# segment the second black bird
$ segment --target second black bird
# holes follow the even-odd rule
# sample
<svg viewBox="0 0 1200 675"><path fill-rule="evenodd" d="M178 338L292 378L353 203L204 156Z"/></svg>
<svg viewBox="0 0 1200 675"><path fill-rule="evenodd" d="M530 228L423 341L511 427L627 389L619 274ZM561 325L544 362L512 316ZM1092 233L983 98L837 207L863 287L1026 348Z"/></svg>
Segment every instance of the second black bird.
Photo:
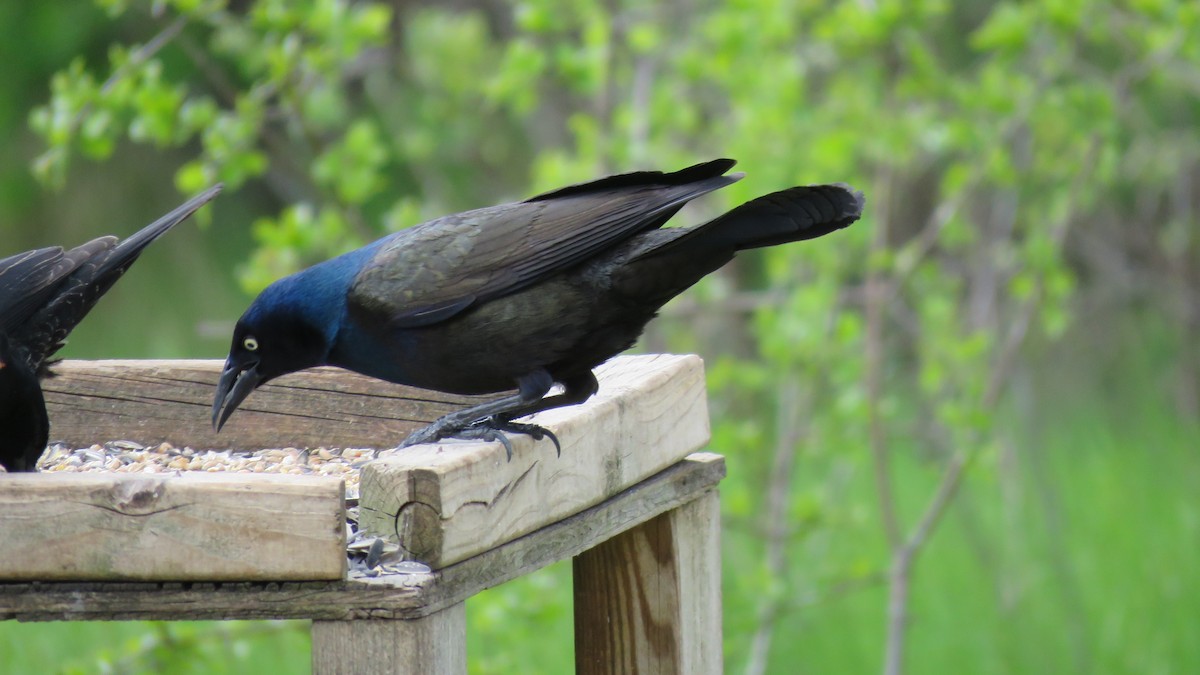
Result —
<svg viewBox="0 0 1200 675"><path fill-rule="evenodd" d="M387 381L460 394L479 394L516 389L518 393L447 415L406 439L404 446L451 436L502 439L499 429L541 436L546 430L512 420L541 410L583 402L598 390L592 368L630 347L664 303L731 259L737 251L813 238L847 226L861 217L863 195L842 184L794 187L760 197L693 228L661 228L690 200L741 179L741 174L724 175L735 163L723 158L670 173L648 171L613 176L543 194L525 201L451 215L418 225L275 282L261 293L239 320L213 405L213 423L218 429L253 389L279 375L319 365L336 365ZM556 382L564 387L561 394L546 396Z"/></svg>
<svg viewBox="0 0 1200 675"><path fill-rule="evenodd" d="M63 345L68 334L87 314L99 299L125 272L151 242L185 219L219 193L220 185L198 195L143 229L122 241L113 236L100 237L67 251L59 247L42 248L0 259L0 463L9 471L32 471L48 443L49 422L39 381L50 375L51 358Z"/></svg>

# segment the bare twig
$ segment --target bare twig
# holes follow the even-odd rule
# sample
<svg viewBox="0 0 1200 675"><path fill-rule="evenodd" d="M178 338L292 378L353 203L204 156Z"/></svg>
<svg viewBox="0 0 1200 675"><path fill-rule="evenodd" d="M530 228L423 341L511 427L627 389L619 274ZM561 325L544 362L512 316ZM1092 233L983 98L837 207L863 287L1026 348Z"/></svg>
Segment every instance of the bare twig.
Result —
<svg viewBox="0 0 1200 675"><path fill-rule="evenodd" d="M181 15L165 27L148 42L133 51L128 60L112 72L98 90L101 95L107 94L110 90L133 70L142 65L178 36L187 23L187 17ZM92 109L92 105L88 103L73 117L71 125L72 133Z"/></svg>
<svg viewBox="0 0 1200 675"><path fill-rule="evenodd" d="M786 609L805 609L833 601L851 594L857 591L875 587L884 584L887 580L887 576L883 573L875 573L867 575L851 577L832 582L827 584L828 588L822 592L813 592L790 603Z"/></svg>
<svg viewBox="0 0 1200 675"><path fill-rule="evenodd" d="M907 255L898 259L888 296L882 300L884 304L890 302L909 277L931 253L945 227L959 211L973 187L982 178L983 169L976 169L967 184L954 197L941 203L934 209L932 216L915 238L914 249Z"/></svg>
<svg viewBox="0 0 1200 675"><path fill-rule="evenodd" d="M975 452L961 452L954 455L947 465L934 495L911 536L895 553L889 575L888 629L885 650L884 675L898 675L902 672L911 582L911 571L916 558L948 507L956 493L966 469L976 456Z"/></svg>
<svg viewBox="0 0 1200 675"><path fill-rule="evenodd" d="M1043 300L1043 284L1039 281L1030 295L1019 309L996 359L993 363L982 401L983 407L989 408L995 405L1012 371L1019 349L1024 342L1033 319ZM1068 215L1052 226L1051 239L1056 248L1061 248L1072 223ZM1068 203L1073 205L1077 201L1079 192L1091 174L1087 171L1081 171L1074 179L1069 190ZM1093 138L1085 155L1083 166L1088 167L1093 166L1100 147L1099 139ZM1069 215L1073 209L1069 208L1065 212Z"/></svg>
<svg viewBox="0 0 1200 675"><path fill-rule="evenodd" d="M893 552L901 545L902 537L891 480L890 460L882 411L884 347L884 305L889 294L886 282L875 265L870 264L866 284L866 327L865 338L867 414L875 480L878 493L880 514L889 548ZM868 255L869 261L887 246L888 208L891 189L891 175L886 173L876 182L882 195L875 199L875 228Z"/></svg>
<svg viewBox="0 0 1200 675"><path fill-rule="evenodd" d="M892 547L892 562L889 574L889 601L887 613L887 628L883 670L886 675L898 675L902 672L907 624L912 569L917 555L930 537L957 492L966 469L974 459L977 450L972 448L960 451L953 455L944 469L936 491L911 535L906 539L899 533L899 525L885 524ZM1020 311L998 358L994 361L981 405L991 408L1002 392L1017 351L1027 334L1027 328L1040 299L1040 288ZM938 207L931 222L922 232L917 254L904 269L896 268L891 291L899 294L902 283L932 249L937 236L961 206L972 190L964 188L955 199ZM1020 103L1017 113L1005 121L997 138L997 144L1012 143L1015 134L1023 128L1038 97L1029 95ZM871 293L868 286L867 325L867 372L872 372ZM1035 84L1035 91L1041 91L1050 84L1043 77ZM868 415L874 419L870 402L873 397L868 379ZM1067 225L1063 222L1062 229L1055 231L1055 240L1060 243ZM1081 172L1073 186L1072 197L1080 185L1085 172ZM880 481L881 499L886 485L890 491L890 478ZM876 431L871 429L873 451L878 445L874 438ZM890 470L876 458L875 467ZM970 183L980 180L982 174L976 172Z"/></svg>
<svg viewBox="0 0 1200 675"><path fill-rule="evenodd" d="M931 535L956 494L967 469L978 454L976 448L955 452L944 470L935 493L914 530L905 543L894 552L889 578L888 630L885 650L884 675L898 675L902 672L905 634L908 620L908 610L912 568L916 557ZM986 409L996 405L1013 369L1013 364L1020 347L1024 342L1033 318L1042 301L1043 290L1041 282L1018 310L999 352L990 369L990 374L979 404ZM1053 226L1051 235L1055 245L1062 245L1070 225L1069 215ZM1081 172L1071 184L1069 203L1075 202L1079 191L1089 176L1089 172ZM1100 146L1095 139L1087 152L1085 166L1092 166L1094 157Z"/></svg>
<svg viewBox="0 0 1200 675"><path fill-rule="evenodd" d="M766 499L767 505L766 570L770 579L775 580L785 576L787 568L787 545L791 530L787 519L792 474L802 431L798 421L802 416L798 414L801 393L797 377L786 377L781 379L777 395L778 407L776 413L777 424L775 449ZM750 653L745 671L747 675L760 675L766 671L770 646L778 617L784 609L784 595L773 593L765 596L759 608L755 633L751 643Z"/></svg>
<svg viewBox="0 0 1200 675"><path fill-rule="evenodd" d="M127 62L113 72L101 87L100 94L106 93L122 79L130 70L143 64L180 34L188 20L187 16L181 15L165 27L149 41L134 51Z"/></svg>

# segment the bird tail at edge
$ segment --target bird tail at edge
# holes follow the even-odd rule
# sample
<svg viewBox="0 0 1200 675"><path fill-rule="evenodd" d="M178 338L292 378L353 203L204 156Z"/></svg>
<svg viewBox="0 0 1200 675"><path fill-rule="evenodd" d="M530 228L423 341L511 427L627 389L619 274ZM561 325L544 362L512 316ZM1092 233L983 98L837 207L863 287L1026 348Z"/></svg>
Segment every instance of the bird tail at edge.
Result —
<svg viewBox="0 0 1200 675"><path fill-rule="evenodd" d="M187 218L218 195L223 188L223 184L216 184L182 204L119 243L104 263L94 274L94 278L100 278L111 271L125 266L137 257L143 249L160 236Z"/></svg>
<svg viewBox="0 0 1200 675"><path fill-rule="evenodd" d="M111 237L102 237L66 253L64 257L81 255L80 248L87 252L94 252L97 261L90 258L77 261L78 266L56 291L56 296L30 316L26 324L32 328L26 331L31 350L38 355L31 365L42 378L47 375L51 356L61 348L67 335L90 311L95 304L137 259L141 251L158 237L190 215L218 194L222 186L218 184L193 198L118 244L105 254L104 249L111 245Z"/></svg>

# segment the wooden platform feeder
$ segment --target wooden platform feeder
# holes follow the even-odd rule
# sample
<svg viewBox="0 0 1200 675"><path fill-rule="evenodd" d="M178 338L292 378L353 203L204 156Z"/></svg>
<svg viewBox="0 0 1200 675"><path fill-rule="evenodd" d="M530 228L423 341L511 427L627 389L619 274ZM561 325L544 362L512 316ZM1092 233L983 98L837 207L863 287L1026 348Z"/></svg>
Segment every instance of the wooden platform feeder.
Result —
<svg viewBox="0 0 1200 675"><path fill-rule="evenodd" d="M699 451L709 434L702 363L696 356L621 356L597 370L601 392L584 405L544 412L535 420L555 431L562 444L561 458L550 442L515 436L511 462L501 445L448 440L372 461L360 468L359 527L399 545L405 556L430 570L410 573L347 571L344 481L330 477L188 472L148 474L84 473L0 475L0 620L90 620L313 619L313 670L317 673L466 673L465 599L483 590L569 557L573 558L577 673L717 673L722 669L718 485L725 472L723 457ZM218 437L209 426L209 408L221 363L214 361L67 361L45 385L53 436L79 448L117 438L198 448L392 447L412 429L472 400L390 385L335 369L318 369L281 378L250 396Z"/></svg>

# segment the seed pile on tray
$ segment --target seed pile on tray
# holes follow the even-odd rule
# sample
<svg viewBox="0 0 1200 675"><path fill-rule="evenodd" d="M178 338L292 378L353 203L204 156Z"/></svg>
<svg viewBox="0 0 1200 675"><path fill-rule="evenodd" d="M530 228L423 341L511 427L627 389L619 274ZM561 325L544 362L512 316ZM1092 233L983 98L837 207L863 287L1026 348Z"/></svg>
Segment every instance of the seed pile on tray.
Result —
<svg viewBox="0 0 1200 675"><path fill-rule="evenodd" d="M337 476L345 480L347 498L358 497L359 469L371 460L393 454L395 449L316 448L312 449L285 448L269 449L252 452L201 450L185 447L179 448L166 443L148 446L132 441L117 440L84 448L71 448L61 444L52 444L39 462L39 470L49 472L81 472L102 471L126 473L166 473L180 471L295 474Z"/></svg>

